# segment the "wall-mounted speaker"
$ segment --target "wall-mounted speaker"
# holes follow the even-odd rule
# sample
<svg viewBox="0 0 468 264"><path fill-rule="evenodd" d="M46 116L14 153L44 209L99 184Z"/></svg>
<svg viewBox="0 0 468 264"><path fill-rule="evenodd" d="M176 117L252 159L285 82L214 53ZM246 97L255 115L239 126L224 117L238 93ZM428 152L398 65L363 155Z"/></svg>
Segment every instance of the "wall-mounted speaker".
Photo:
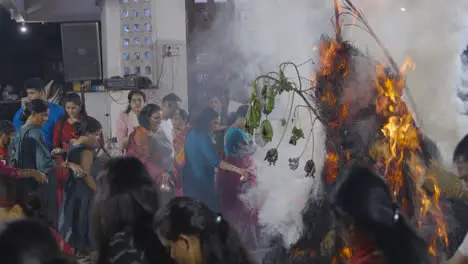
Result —
<svg viewBox="0 0 468 264"><path fill-rule="evenodd" d="M70 82L75 81L102 80L102 66L101 53L100 34L98 22L86 22L84 23L65 23L61 25L62 46L64 70L65 81Z"/></svg>

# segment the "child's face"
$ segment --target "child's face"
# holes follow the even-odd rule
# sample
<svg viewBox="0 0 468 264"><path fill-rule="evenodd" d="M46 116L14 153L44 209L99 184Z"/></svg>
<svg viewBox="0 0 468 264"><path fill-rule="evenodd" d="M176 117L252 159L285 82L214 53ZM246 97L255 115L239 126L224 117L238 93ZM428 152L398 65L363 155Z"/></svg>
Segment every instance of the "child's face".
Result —
<svg viewBox="0 0 468 264"><path fill-rule="evenodd" d="M6 146L11 144L12 143L14 134L13 133L10 133L6 134L1 134L0 137L0 143L2 146Z"/></svg>

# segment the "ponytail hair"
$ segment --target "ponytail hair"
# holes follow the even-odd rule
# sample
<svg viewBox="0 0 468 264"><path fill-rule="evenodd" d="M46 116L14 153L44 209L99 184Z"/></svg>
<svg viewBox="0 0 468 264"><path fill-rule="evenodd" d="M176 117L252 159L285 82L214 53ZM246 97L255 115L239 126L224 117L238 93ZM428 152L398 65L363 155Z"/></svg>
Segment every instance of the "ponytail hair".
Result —
<svg viewBox="0 0 468 264"><path fill-rule="evenodd" d="M388 264L397 264L401 263L412 264L430 264L427 252L428 248L427 244L409 224L394 201L390 190L384 179L368 168L354 167L338 178L331 195L330 200L331 209L337 225L346 228L353 225L367 234L371 237L370 243L375 246L375 249L381 252Z"/></svg>
<svg viewBox="0 0 468 264"><path fill-rule="evenodd" d="M20 119L23 123L24 122L33 114L43 113L47 111L49 107L48 103L40 99L35 99L30 101L26 104L26 105L21 115Z"/></svg>
<svg viewBox="0 0 468 264"><path fill-rule="evenodd" d="M200 201L187 197L176 197L164 206L155 217L153 224L156 232L169 241L175 241L179 240L181 235L193 236L199 239L203 256L206 264L215 264L219 263L228 264L248 264L253 263L240 238L237 233L220 214L216 214Z"/></svg>

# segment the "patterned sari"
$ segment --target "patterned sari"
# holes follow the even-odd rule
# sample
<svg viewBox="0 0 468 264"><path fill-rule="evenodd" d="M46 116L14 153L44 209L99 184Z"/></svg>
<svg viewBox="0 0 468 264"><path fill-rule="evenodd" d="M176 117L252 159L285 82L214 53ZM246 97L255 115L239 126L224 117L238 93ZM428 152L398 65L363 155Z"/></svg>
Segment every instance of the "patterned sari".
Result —
<svg viewBox="0 0 468 264"><path fill-rule="evenodd" d="M243 236L247 235L250 236L245 242L252 242L253 236L252 230L256 232L256 228L258 221L258 212L246 205L240 198L243 193L257 183L256 168L255 160L252 155L255 151L255 147L249 135L238 127L231 127L226 131L224 153L225 155L224 160L229 163L245 170L249 171L249 178L247 182L241 182L239 174L219 169L216 179L218 196L220 203L221 212L228 221L233 224L239 233Z"/></svg>
<svg viewBox="0 0 468 264"><path fill-rule="evenodd" d="M160 165L160 161L154 149L154 142L152 142L152 137L153 133L147 130L143 127L139 126L130 134L129 139L129 144L126 152L126 156L132 156L137 158L144 164L150 175L154 183L158 183L158 177L166 171Z"/></svg>
<svg viewBox="0 0 468 264"><path fill-rule="evenodd" d="M185 151L184 146L185 142L185 138L189 129L187 126L185 129L181 131L175 136L173 141L175 154L175 159L174 163L173 172L175 176L176 181L175 182L175 195L178 196L182 196L183 194L183 189L182 189L180 177L181 177L182 170L185 164Z"/></svg>

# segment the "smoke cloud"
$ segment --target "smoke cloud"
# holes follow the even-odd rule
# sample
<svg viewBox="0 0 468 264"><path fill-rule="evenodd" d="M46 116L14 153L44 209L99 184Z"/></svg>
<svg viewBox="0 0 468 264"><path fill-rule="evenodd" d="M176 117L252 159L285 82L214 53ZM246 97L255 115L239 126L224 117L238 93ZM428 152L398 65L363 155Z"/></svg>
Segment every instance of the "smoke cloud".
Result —
<svg viewBox="0 0 468 264"><path fill-rule="evenodd" d="M443 1L427 0L354 0L353 3L362 10L370 25L400 66L406 57L411 57L416 65L415 71L407 72L407 84L412 98L416 105L409 105L417 114L419 123L426 134L436 142L440 149L445 162L449 166L452 151L457 142L468 131L465 119L459 115L461 103L457 101L456 90L462 80L461 54L468 44L467 22L468 18L468 0L452 0L449 4ZM235 10L230 23L217 27L202 37L207 48L213 47L222 42L224 46L234 50L242 60L240 67L241 75L251 81L256 76L276 69L280 63L290 61L300 64L311 58L317 62L317 55L313 48L318 45L321 34L332 34L331 18L333 14L333 0L234 0ZM301 211L309 192L318 188L319 181L304 176L303 168L305 161L312 158L317 166L316 176L320 174L324 159L324 137L322 128L317 123L313 130L314 140L310 140L301 159L299 168L293 172L288 165L288 158L301 156L306 140L301 140L296 147L287 144L292 125L300 126L307 136L311 128L310 115L304 110L289 124L283 143L279 146L279 159L275 167L271 167L262 160L267 150L276 146L284 129L279 120L287 117L291 100L287 95L283 95L278 101L274 112L269 118L273 123L275 134L273 142L258 151L257 158L259 185L244 196L246 202L251 203L260 208L260 222L264 225L267 232L278 232L284 235L285 242L289 244L295 242L302 228ZM365 32L357 28L345 29L345 37L363 51L383 63L387 63L383 54L373 39ZM307 63L300 67L301 75L309 79L317 65ZM248 99L249 85L245 84L230 89L241 90ZM296 98L294 105L304 103ZM220 61L214 68L226 62Z"/></svg>
<svg viewBox="0 0 468 264"><path fill-rule="evenodd" d="M302 229L301 211L310 192L317 189L320 181L310 178L305 178L304 165L307 160L313 159L317 166L316 176L318 176L324 161L323 141L324 143L323 129L317 121L309 141L306 140L311 130L313 117L304 109L298 111L297 116L289 118L289 111L298 105L305 104L296 96L293 101L290 95L283 95L277 102L274 113L268 117L273 123L275 136L273 141L263 149L257 152L258 178L258 187L251 190L246 194L245 201L251 201L253 196L260 196L263 201L259 217L260 223L265 226L265 231L270 234L281 233L286 244L291 244L297 240ZM244 58L261 58L262 66L253 61L249 68L263 69L263 73L270 71L278 71L279 64L283 62L292 62L303 65L299 68L301 76L310 79L315 65L309 59L317 61L317 52L313 47L317 45L322 34L331 32L330 22L332 2L303 0L281 0L277 1L261 0L252 1L246 0L234 0L237 15L234 41ZM277 146L285 129L286 133L278 149L279 157L276 166L269 166L263 161L266 151ZM290 132L293 126L301 127L305 133L306 139L301 139L296 146L289 145ZM299 168L293 171L289 167L288 159L300 157ZM282 126L280 119L289 120L287 128ZM286 73L292 78L297 78L293 70ZM303 85L311 86L306 80Z"/></svg>
<svg viewBox="0 0 468 264"><path fill-rule="evenodd" d="M424 0L412 1L406 0L388 1L354 0L353 3L363 11L371 26L399 65L403 63L406 58L411 58L416 65L416 70L407 72L407 84L408 88L406 97L408 104L417 115L417 121L427 135L436 142L441 151L443 160L446 166L451 166L451 155L456 144L467 132L466 118L458 114L462 111L462 105L456 94L456 90L461 85L462 75L461 55L468 43L468 2L462 0L452 1L448 4L440 1L430 1ZM360 48L367 51L382 62L386 63L383 53L367 33L357 28L351 28L346 31L347 38L351 40ZM416 105L411 104L407 96L411 96Z"/></svg>

